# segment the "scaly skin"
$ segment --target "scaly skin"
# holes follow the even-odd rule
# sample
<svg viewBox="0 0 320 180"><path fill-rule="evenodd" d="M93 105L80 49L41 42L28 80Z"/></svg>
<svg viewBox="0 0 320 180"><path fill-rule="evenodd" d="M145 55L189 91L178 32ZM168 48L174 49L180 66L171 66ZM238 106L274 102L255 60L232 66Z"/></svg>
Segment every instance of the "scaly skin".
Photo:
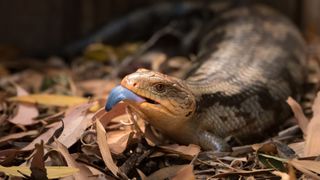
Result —
<svg viewBox="0 0 320 180"><path fill-rule="evenodd" d="M191 70L186 74L186 78L182 80L159 73L143 69L127 76L122 80L121 85L148 101L137 104L152 125L176 141L183 144L199 144L203 149L225 151L230 149L230 145L224 140L230 136L237 142L241 144L258 140L258 136L265 136L266 131L277 126L292 114L286 102L287 97L297 95L303 81L303 65L306 57L304 41L298 31L287 19L275 12L265 7L259 6L237 8L227 11L218 16L213 18L212 22L203 32L203 36L198 47L198 59Z"/></svg>

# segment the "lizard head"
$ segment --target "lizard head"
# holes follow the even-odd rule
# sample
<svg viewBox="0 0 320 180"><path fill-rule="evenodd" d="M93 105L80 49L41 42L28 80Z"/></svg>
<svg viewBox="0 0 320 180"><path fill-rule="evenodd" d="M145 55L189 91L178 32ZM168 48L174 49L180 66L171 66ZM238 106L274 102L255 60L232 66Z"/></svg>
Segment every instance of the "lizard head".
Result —
<svg viewBox="0 0 320 180"><path fill-rule="evenodd" d="M196 102L195 98L193 94L188 88L182 80L156 72L144 69L139 69L134 73L127 75L121 82L121 86L128 90L133 93L139 97L139 98L135 97L129 99L139 99L137 104L139 108L147 118L148 121L154 126L160 129L165 128L173 127L178 126L186 120L187 120L194 114L196 107ZM126 98L128 95L124 95L123 97L117 100L117 102ZM112 95L108 98L111 102L113 98L112 96L118 96L116 95ZM140 98L144 99L144 101L141 101ZM109 105L109 109L110 107L113 105Z"/></svg>

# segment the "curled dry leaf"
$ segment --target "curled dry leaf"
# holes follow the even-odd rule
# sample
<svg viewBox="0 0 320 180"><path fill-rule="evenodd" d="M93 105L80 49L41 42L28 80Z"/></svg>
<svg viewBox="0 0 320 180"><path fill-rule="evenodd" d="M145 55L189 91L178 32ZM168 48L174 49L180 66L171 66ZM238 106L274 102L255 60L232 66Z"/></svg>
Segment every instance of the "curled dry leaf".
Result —
<svg viewBox="0 0 320 180"><path fill-rule="evenodd" d="M137 137L142 134L145 129L145 125L143 120L139 118L138 117L130 108L131 107L126 107L127 114L119 116L113 119L112 122L116 122L120 124L121 126L122 127L117 130L107 132L107 140L110 147L110 149L113 153L118 154L122 153L130 142L129 140L133 137Z"/></svg>
<svg viewBox="0 0 320 180"><path fill-rule="evenodd" d="M110 110L112 111L106 112L104 108L102 108L95 113L93 117L94 122L95 121L99 120L102 125L106 128L107 126L115 117L125 114L125 109L127 106L127 104L123 103L118 103Z"/></svg>
<svg viewBox="0 0 320 180"><path fill-rule="evenodd" d="M118 177L119 169L112 159L112 157L109 146L107 142L107 139L106 132L99 120L97 121L96 122L97 140L98 145L103 159L108 169L117 177Z"/></svg>
<svg viewBox="0 0 320 180"><path fill-rule="evenodd" d="M127 128L120 128L117 130L109 131L107 134L107 141L111 151L116 154L118 154L122 153L125 149L127 145L128 140L132 133L132 130ZM108 127L108 124L112 121L124 119L128 119L128 115L119 115L125 113L125 109L126 105L124 107L124 104L120 104L116 106L118 107L113 108L110 112L106 113L104 109L101 109L97 111L93 117L93 119L97 122L99 120L104 127ZM116 122L119 124L119 128L124 126L120 122Z"/></svg>
<svg viewBox="0 0 320 180"><path fill-rule="evenodd" d="M24 125L29 125L37 123L39 121L36 121L33 119L39 115L38 109L37 109L34 104L25 104L19 103L17 107L17 112L15 116L11 119L9 119L10 122L15 124ZM29 93L18 85L16 85L17 93L17 98L29 95Z"/></svg>
<svg viewBox="0 0 320 180"><path fill-rule="evenodd" d="M320 93L319 91L312 107L313 112L313 116L307 128L306 141L304 152L304 155L307 156L319 156L320 154L320 130L319 132L320 126Z"/></svg>
<svg viewBox="0 0 320 180"><path fill-rule="evenodd" d="M287 100L287 102L291 108L298 123L300 128L305 135L307 134L307 129L309 122L309 121L305 116L300 105L292 98L290 96Z"/></svg>
<svg viewBox="0 0 320 180"><path fill-rule="evenodd" d="M130 130L118 130L116 131L112 131L107 133L107 141L109 145L110 149L113 153L118 154L122 153L126 148L128 143L129 138L133 136L133 132Z"/></svg>
<svg viewBox="0 0 320 180"><path fill-rule="evenodd" d="M126 148L128 144L129 139L134 136L137 132L144 131L144 121L133 114L132 110L128 110L129 106L127 103L120 103L113 107L111 111L107 112L106 113L104 109L101 109L95 113L94 117L93 118L97 121L99 120L101 123L105 128L109 128L108 125L111 121L114 123L116 123L118 128L116 130L108 131L107 134L107 141L110 149L113 153L118 154L122 153Z"/></svg>
<svg viewBox="0 0 320 180"><path fill-rule="evenodd" d="M58 141L56 140L54 144L55 147L57 151L61 153L65 159L69 167L75 168L79 170L79 171L73 174L72 176L76 179L82 180L86 180L93 175L89 169L86 166L75 161L74 157L72 157L69 153L67 148L62 144Z"/></svg>

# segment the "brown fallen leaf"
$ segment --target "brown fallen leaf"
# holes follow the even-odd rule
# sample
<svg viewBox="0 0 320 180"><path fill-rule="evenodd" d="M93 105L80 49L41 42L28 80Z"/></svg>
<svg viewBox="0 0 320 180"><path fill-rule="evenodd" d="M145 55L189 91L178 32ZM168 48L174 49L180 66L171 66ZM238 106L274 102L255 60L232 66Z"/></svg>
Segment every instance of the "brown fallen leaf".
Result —
<svg viewBox="0 0 320 180"><path fill-rule="evenodd" d="M89 108L90 108L95 104L93 103L86 103L72 107L66 111L66 116L63 120L64 124L64 128L62 134L58 137L58 141L60 142L68 148L80 139L81 135L85 132L86 128L91 125L91 118L92 114L88 115L87 112Z"/></svg>
<svg viewBox="0 0 320 180"><path fill-rule="evenodd" d="M116 131L111 131L107 133L107 141L109 145L110 149L112 153L119 154L123 152L126 148L128 143L129 138L133 136L133 132L129 130L118 130Z"/></svg>
<svg viewBox="0 0 320 180"><path fill-rule="evenodd" d="M292 98L290 96L287 100L287 102L291 108L297 121L300 128L305 135L307 134L307 129L309 122L309 121L305 116L300 105Z"/></svg>
<svg viewBox="0 0 320 180"><path fill-rule="evenodd" d="M304 151L304 155L307 156L316 156L320 155L320 130L319 132L320 126L320 93L319 91L312 107L313 112L313 116L307 128L306 136L305 138L306 142Z"/></svg>
<svg viewBox="0 0 320 180"><path fill-rule="evenodd" d="M190 144L187 146L175 144L171 144L173 145L161 146L160 147L160 148L167 152L171 153L175 153L181 155L181 156L185 156L187 159L191 159L196 156L197 156L200 151L200 147L198 145Z"/></svg>
<svg viewBox="0 0 320 180"><path fill-rule="evenodd" d="M29 125L34 124L39 122L33 119L36 118L39 114L38 110L35 106L34 104L25 104L19 103L17 107L17 112L15 116L11 119L8 121L14 124L25 125ZM20 97L29 95L29 93L18 85L16 85L17 93L17 97Z"/></svg>
<svg viewBox="0 0 320 180"><path fill-rule="evenodd" d="M319 173L320 175L320 162L318 161L305 160L291 159L293 160L288 160L289 165L290 164L297 169L302 172L306 175L312 177L313 179L317 179L319 180L320 178Z"/></svg>
<svg viewBox="0 0 320 180"><path fill-rule="evenodd" d="M1 150L0 153L0 164L4 166L10 166L14 165L12 163L15 158L15 157L20 156L26 152L27 152L29 151L25 151L14 149L4 149L6 150Z"/></svg>
<svg viewBox="0 0 320 180"><path fill-rule="evenodd" d="M193 172L193 165L188 165L184 167L178 171L176 175L171 179L173 180L194 180L195 178L195 176Z"/></svg>
<svg viewBox="0 0 320 180"><path fill-rule="evenodd" d="M293 149L296 154L300 157L304 157L304 151L305 145L305 141L301 141L303 142L292 143L288 145L291 149Z"/></svg>
<svg viewBox="0 0 320 180"><path fill-rule="evenodd" d="M148 180L153 180L166 179L171 178L177 175L178 172L183 169L190 166L189 164L185 165L176 165L168 167L163 168L153 173L145 179Z"/></svg>
<svg viewBox="0 0 320 180"><path fill-rule="evenodd" d="M31 162L30 171L31 169L31 179L44 179L42 180L48 179L47 174L47 172L45 168L44 157L43 159L44 153L43 141L42 140L41 144L36 144L35 147L36 152L35 153Z"/></svg>
<svg viewBox="0 0 320 180"><path fill-rule="evenodd" d="M112 158L112 157L109 146L107 142L107 138L106 131L98 119L96 122L97 139L97 143L99 147L103 160L108 169L117 177L118 177L118 173L120 173L120 171L116 164L114 162Z"/></svg>
<svg viewBox="0 0 320 180"><path fill-rule="evenodd" d="M10 140L18 139L22 138L26 136L33 136L38 134L39 132L36 130L30 130L32 131L22 132L17 133L6 135L8 136L4 136L0 138L0 144L6 142Z"/></svg>
<svg viewBox="0 0 320 180"><path fill-rule="evenodd" d="M21 149L22 150L27 151L25 150L30 150L34 149L35 145L36 144L42 142L40 141L44 141L46 143L49 141L57 130L63 126L61 122L57 122L56 124L55 122L55 125L45 132L36 138L30 143L26 146Z"/></svg>
<svg viewBox="0 0 320 180"><path fill-rule="evenodd" d="M91 107L92 107L93 103L84 103L79 105L72 107L65 112L65 117L62 119L64 126L62 133L59 137L60 141L61 140L69 147L79 139L80 139L82 130L83 130L84 126L87 126L87 124L90 118L87 119L87 121L81 122L81 121L84 116L83 116L87 110ZM25 147L24 146L23 150L29 150L33 149L35 144L40 142L43 141L46 143L50 140L56 131L60 128L61 128L62 124L63 123L59 122L55 124L55 125L35 139L29 144ZM74 121L79 124L74 125L73 121ZM63 137L60 138L60 137L63 133Z"/></svg>
<svg viewBox="0 0 320 180"><path fill-rule="evenodd" d="M118 103L108 112L106 112L104 108L102 108L95 113L93 117L93 121L95 121L99 120L102 125L106 128L107 126L115 117L125 114L126 112L125 110L127 106L127 104L123 103Z"/></svg>
<svg viewBox="0 0 320 180"><path fill-rule="evenodd" d="M53 144L56 150L62 154L65 159L68 165L68 167L70 167L75 168L80 170L72 175L74 179L81 180L86 180L93 175L89 169L84 165L77 162L69 153L67 148L62 144L58 141L56 140Z"/></svg>
<svg viewBox="0 0 320 180"><path fill-rule="evenodd" d="M127 114L121 115L112 119L112 122L122 126L117 130L109 131L107 133L107 139L110 149L113 153L118 154L122 153L126 148L129 143L131 143L132 137L137 138L142 137L138 135L142 135L145 130L144 121L137 116L131 109L129 105L126 109Z"/></svg>

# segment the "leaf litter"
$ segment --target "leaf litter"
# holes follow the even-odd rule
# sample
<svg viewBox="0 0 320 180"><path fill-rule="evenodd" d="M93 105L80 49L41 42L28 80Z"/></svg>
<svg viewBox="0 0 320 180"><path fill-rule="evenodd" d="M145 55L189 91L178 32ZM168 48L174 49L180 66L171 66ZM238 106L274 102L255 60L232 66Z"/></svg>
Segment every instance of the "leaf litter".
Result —
<svg viewBox="0 0 320 180"><path fill-rule="evenodd" d="M320 179L320 165L319 161L320 149L319 133L320 123L320 95L315 96L319 90L320 64L319 52L314 53L307 62L311 68L306 83L310 89L304 93L303 101L298 102L291 98L287 101L294 114L294 119L288 121L282 131L269 140L256 144L233 147L233 152L222 152L202 151L198 145L179 145L164 137L148 124L143 115L130 101L125 101L115 106L110 112L106 113L103 107L109 92L117 84L126 73L133 72L135 68L142 65L146 67L180 77L184 74L184 70L190 67L192 58L178 54L171 57L166 50L161 50L162 46L155 48L168 29L158 31L157 37L145 42L128 42L118 45L96 43L89 46L81 57L74 57L71 64L65 64L61 58L55 57L40 60L28 58L29 63L19 64L19 70L14 69L15 65L9 63L1 65L2 77L0 81L1 116L0 123L0 163L1 179L6 176L42 179L48 178L75 179L169 179L219 179L223 178L254 179L278 178L285 179ZM25 58L13 56L18 60Z"/></svg>

